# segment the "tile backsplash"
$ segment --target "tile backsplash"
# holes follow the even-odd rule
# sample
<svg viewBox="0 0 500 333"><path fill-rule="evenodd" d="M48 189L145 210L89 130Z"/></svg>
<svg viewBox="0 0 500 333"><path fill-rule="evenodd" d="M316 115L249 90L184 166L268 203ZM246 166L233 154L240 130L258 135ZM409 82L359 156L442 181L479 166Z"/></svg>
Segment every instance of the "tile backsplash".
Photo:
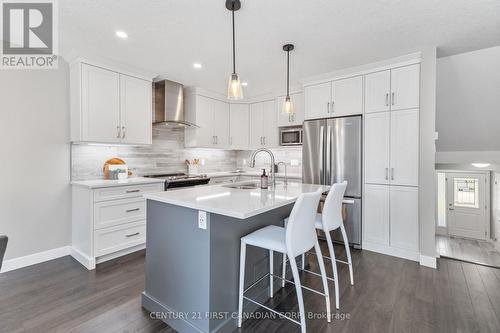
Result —
<svg viewBox="0 0 500 333"><path fill-rule="evenodd" d="M201 167L200 172L233 171L236 167L236 151L222 150L218 149L184 148L184 129L174 129L155 125L153 129L153 144L149 146L117 146L76 144L71 146L71 174L73 180L99 179L103 177L102 167L105 161L113 157L121 158L126 162L130 170L136 175L183 172L187 172L187 166L184 160L200 159L205 160L205 165Z"/></svg>
<svg viewBox="0 0 500 333"><path fill-rule="evenodd" d="M113 157L121 158L126 162L130 170L136 175L183 172L187 172L186 160L199 159L205 161L205 165L200 167L199 172L204 173L224 171L233 171L238 168L248 171L258 171L262 168L270 169L270 157L263 153L258 155L255 168L249 168L249 161L252 151L236 151L216 149L192 148L184 148L184 129L176 129L159 126L154 126L153 131L153 144L149 146L118 146L75 144L71 146L71 174L73 180L79 180L98 179L103 177L103 165L105 161ZM275 155L276 162L282 161L287 164L288 172L300 174L302 169L302 148L286 147L288 148L271 149ZM297 165L291 166L291 161L297 161ZM279 171L284 173L284 167L280 166Z"/></svg>

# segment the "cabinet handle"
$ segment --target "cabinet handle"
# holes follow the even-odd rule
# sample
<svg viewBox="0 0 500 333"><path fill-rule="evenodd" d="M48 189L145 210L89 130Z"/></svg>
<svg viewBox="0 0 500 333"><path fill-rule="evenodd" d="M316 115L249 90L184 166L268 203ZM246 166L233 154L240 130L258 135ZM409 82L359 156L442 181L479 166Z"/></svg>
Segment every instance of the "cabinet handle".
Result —
<svg viewBox="0 0 500 333"><path fill-rule="evenodd" d="M126 193L136 193L141 191L138 189L134 189L136 190L127 190Z"/></svg>
<svg viewBox="0 0 500 333"><path fill-rule="evenodd" d="M127 239L128 238L139 235L140 233L141 232L137 232L135 233L126 235Z"/></svg>
<svg viewBox="0 0 500 333"><path fill-rule="evenodd" d="M391 180L394 180L394 168L391 168Z"/></svg>
<svg viewBox="0 0 500 333"><path fill-rule="evenodd" d="M292 122L292 116L290 113L288 116L289 119L287 120L290 122Z"/></svg>
<svg viewBox="0 0 500 333"><path fill-rule="evenodd" d="M138 211L141 209L139 208L133 208L135 209L130 209L126 210L126 213L135 212L133 211Z"/></svg>
<svg viewBox="0 0 500 333"><path fill-rule="evenodd" d="M266 138L264 135L263 139L263 143L265 146L266 142Z"/></svg>
<svg viewBox="0 0 500 333"><path fill-rule="evenodd" d="M293 113L292 116L292 122L296 121L295 120L295 113Z"/></svg>
<svg viewBox="0 0 500 333"><path fill-rule="evenodd" d="M215 144L218 144L218 136L215 136Z"/></svg>
<svg viewBox="0 0 500 333"><path fill-rule="evenodd" d="M395 103L395 94L393 91L391 95L392 104L394 107Z"/></svg>
<svg viewBox="0 0 500 333"><path fill-rule="evenodd" d="M386 103L385 101L386 106L389 106L389 93L386 93L385 97L386 99Z"/></svg>
<svg viewBox="0 0 500 333"><path fill-rule="evenodd" d="M334 101L332 101L331 104L331 113L334 113Z"/></svg>
<svg viewBox="0 0 500 333"><path fill-rule="evenodd" d="M124 125L122 128L122 139L124 139L126 135L126 128Z"/></svg>
<svg viewBox="0 0 500 333"><path fill-rule="evenodd" d="M389 174L389 169L387 168L385 168L385 180L388 180Z"/></svg>
<svg viewBox="0 0 500 333"><path fill-rule="evenodd" d="M117 131L117 138L120 138L121 136L121 130L120 126L118 126L116 127Z"/></svg>
<svg viewBox="0 0 500 333"><path fill-rule="evenodd" d="M263 138L261 135L260 139L260 143L262 146L263 142Z"/></svg>
<svg viewBox="0 0 500 333"><path fill-rule="evenodd" d="M327 105L327 113L330 113L330 102L328 102Z"/></svg>

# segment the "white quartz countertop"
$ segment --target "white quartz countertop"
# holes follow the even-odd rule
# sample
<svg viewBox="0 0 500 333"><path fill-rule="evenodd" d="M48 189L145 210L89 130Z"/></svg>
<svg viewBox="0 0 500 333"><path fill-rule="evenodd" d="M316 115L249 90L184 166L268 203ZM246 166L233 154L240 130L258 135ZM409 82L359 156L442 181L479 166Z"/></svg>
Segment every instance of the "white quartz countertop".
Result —
<svg viewBox="0 0 500 333"><path fill-rule="evenodd" d="M261 190L260 188L254 189L240 189L230 188L225 185L219 185L195 187L164 192L151 193L143 195L147 199L157 201L184 207L237 218L244 219L293 203L302 193L313 192L321 189L323 192L328 190L330 186L295 183L291 183L286 186L282 183L278 183L275 189ZM229 184L231 186L248 183L248 182Z"/></svg>
<svg viewBox="0 0 500 333"><path fill-rule="evenodd" d="M135 185L145 184L164 183L164 179L156 179L141 177L134 177L121 180L110 180L100 179L94 180L72 181L71 183L72 185L84 187L89 188L101 188L122 186Z"/></svg>
<svg viewBox="0 0 500 333"><path fill-rule="evenodd" d="M210 178L230 177L234 176L235 177L240 175L243 176L261 177L261 172L256 172L258 171L252 172L247 171L237 172L232 171L229 171L225 172L213 172L203 173L205 174ZM287 175L289 179L302 179L302 174L298 173L288 173ZM275 174L277 178L283 178L285 177L285 173L283 172L279 172ZM270 175L267 169L266 173L269 177Z"/></svg>

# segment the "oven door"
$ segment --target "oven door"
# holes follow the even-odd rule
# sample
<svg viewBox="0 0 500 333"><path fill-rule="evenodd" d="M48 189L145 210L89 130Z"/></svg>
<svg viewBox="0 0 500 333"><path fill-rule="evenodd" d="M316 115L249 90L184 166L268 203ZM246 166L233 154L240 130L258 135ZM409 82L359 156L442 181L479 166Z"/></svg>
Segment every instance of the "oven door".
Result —
<svg viewBox="0 0 500 333"><path fill-rule="evenodd" d="M280 145L283 146L287 146L302 145L302 128L283 128L281 129L280 130Z"/></svg>

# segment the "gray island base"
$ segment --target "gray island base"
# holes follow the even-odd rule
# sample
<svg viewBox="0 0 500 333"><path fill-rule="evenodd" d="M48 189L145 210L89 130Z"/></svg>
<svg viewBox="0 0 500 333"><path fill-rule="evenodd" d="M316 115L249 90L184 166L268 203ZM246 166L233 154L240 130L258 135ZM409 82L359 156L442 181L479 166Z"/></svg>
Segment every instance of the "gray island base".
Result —
<svg viewBox="0 0 500 333"><path fill-rule="evenodd" d="M149 200L147 204L146 288L142 296L142 306L152 313L151 317L160 319L179 332L231 332L237 328L237 317L240 238L245 235L267 225L283 225L283 219L289 216L293 203L246 219L240 219L207 212L207 230L198 228L198 210ZM245 275L246 286L250 285L260 277L269 272L269 252L248 246ZM268 278L249 291L248 296L264 302L268 297ZM281 254L275 254L276 272L280 272ZM255 310L256 306L246 303L245 311ZM279 281L275 281L277 290Z"/></svg>

